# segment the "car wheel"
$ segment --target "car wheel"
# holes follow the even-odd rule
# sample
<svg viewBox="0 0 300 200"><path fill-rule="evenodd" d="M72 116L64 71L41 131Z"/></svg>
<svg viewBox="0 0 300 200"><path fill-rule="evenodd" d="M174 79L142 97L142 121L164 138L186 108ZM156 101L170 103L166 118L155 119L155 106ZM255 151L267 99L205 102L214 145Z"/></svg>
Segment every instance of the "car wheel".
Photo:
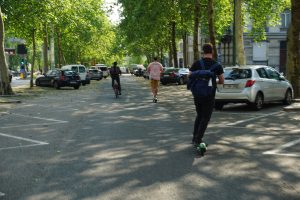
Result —
<svg viewBox="0 0 300 200"><path fill-rule="evenodd" d="M75 87L74 85L74 89L79 89L80 85L76 85Z"/></svg>
<svg viewBox="0 0 300 200"><path fill-rule="evenodd" d="M40 81L38 80L36 80L35 84L37 85L35 86L40 86Z"/></svg>
<svg viewBox="0 0 300 200"><path fill-rule="evenodd" d="M85 86L87 84L84 82L82 82L82 85Z"/></svg>
<svg viewBox="0 0 300 200"><path fill-rule="evenodd" d="M168 83L164 82L161 82L162 85L166 85Z"/></svg>
<svg viewBox="0 0 300 200"><path fill-rule="evenodd" d="M184 83L184 81L182 77L179 79L179 80L178 84L181 85L185 84Z"/></svg>
<svg viewBox="0 0 300 200"><path fill-rule="evenodd" d="M290 105L292 102L292 93L290 89L289 89L286 91L285 98L283 101L283 104L286 105Z"/></svg>
<svg viewBox="0 0 300 200"><path fill-rule="evenodd" d="M53 84L54 88L59 89L60 89L60 87L57 81L56 80Z"/></svg>
<svg viewBox="0 0 300 200"><path fill-rule="evenodd" d="M215 106L214 106L216 110L222 110L224 105L224 103L215 103Z"/></svg>
<svg viewBox="0 0 300 200"><path fill-rule="evenodd" d="M259 92L260 93L257 93L255 100L255 101L252 105L255 110L261 110L263 106L263 101L264 103L263 98L263 94Z"/></svg>

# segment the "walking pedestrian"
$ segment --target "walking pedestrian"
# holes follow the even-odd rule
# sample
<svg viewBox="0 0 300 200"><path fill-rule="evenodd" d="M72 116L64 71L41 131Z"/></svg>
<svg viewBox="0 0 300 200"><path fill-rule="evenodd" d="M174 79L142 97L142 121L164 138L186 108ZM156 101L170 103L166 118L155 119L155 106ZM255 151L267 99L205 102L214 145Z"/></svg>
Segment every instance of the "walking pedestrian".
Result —
<svg viewBox="0 0 300 200"><path fill-rule="evenodd" d="M201 143L209 122L213 111L215 99L215 95L217 84L223 84L224 82L224 74L223 76L224 70L220 64L213 60L213 46L209 43L205 43L202 48L203 52L203 58L193 63L190 69L189 75L190 79L194 73L200 73L201 70L208 70L212 74L213 74L212 78L208 81L212 90L208 95L196 95L196 93L193 93L195 106L197 115L196 116L194 124L193 136L192 143L197 146ZM218 83L217 82L216 77L218 77ZM195 81L198 81L197 77Z"/></svg>
<svg viewBox="0 0 300 200"><path fill-rule="evenodd" d="M163 71L163 67L161 63L159 62L158 61L157 57L154 57L154 61L149 64L147 68L147 71L149 75L150 83L151 87L151 91L153 95L153 101L156 102L157 102L158 88L159 87L160 75Z"/></svg>

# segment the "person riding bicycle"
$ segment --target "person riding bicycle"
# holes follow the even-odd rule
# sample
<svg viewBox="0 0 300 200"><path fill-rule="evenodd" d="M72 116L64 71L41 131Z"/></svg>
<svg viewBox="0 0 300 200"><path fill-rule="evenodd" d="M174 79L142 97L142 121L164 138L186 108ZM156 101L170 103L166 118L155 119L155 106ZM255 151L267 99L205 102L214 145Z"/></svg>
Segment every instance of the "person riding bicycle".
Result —
<svg viewBox="0 0 300 200"><path fill-rule="evenodd" d="M117 62L114 62L112 67L110 69L110 74L112 81L112 87L114 87L114 81L116 81L118 83L119 87L119 95L121 95L121 88L120 79L121 71L119 67L117 66Z"/></svg>

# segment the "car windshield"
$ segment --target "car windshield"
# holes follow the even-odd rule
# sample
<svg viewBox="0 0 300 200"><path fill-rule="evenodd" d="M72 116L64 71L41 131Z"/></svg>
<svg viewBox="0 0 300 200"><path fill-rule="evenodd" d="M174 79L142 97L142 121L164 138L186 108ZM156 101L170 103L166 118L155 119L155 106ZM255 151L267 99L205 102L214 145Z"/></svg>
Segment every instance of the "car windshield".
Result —
<svg viewBox="0 0 300 200"><path fill-rule="evenodd" d="M101 71L107 71L107 67L100 67Z"/></svg>
<svg viewBox="0 0 300 200"><path fill-rule="evenodd" d="M178 72L180 70L177 68L169 68L165 69L164 73Z"/></svg>
<svg viewBox="0 0 300 200"><path fill-rule="evenodd" d="M89 72L94 73L98 73L98 70L89 70Z"/></svg>
<svg viewBox="0 0 300 200"><path fill-rule="evenodd" d="M180 72L183 73L188 73L189 71L189 69L187 68L180 68Z"/></svg>
<svg viewBox="0 0 300 200"><path fill-rule="evenodd" d="M79 72L82 73L86 72L85 71L85 67L81 66L79 68Z"/></svg>
<svg viewBox="0 0 300 200"><path fill-rule="evenodd" d="M77 73L73 71L69 70L65 71L64 70L64 75L68 75L66 76L70 75L68 76L74 75L78 74Z"/></svg>
<svg viewBox="0 0 300 200"><path fill-rule="evenodd" d="M246 69L234 68L226 69L225 67L224 71L224 75L225 79L234 79L232 80L239 79L246 79L251 78L252 74L250 69Z"/></svg>

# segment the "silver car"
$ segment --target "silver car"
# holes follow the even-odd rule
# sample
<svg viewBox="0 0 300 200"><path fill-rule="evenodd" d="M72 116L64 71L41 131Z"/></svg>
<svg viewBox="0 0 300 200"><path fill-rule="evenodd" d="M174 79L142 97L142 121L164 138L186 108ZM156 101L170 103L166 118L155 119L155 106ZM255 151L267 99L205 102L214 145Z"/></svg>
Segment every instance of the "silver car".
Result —
<svg viewBox="0 0 300 200"><path fill-rule="evenodd" d="M249 66L235 67L230 67L224 68L224 74L225 80L224 85L218 85L216 96L215 108L220 111L226 103L246 103L252 106L256 110L260 110L265 102L282 101L286 105L291 104L294 95L292 86L286 78L273 68L268 66L254 65Z"/></svg>

